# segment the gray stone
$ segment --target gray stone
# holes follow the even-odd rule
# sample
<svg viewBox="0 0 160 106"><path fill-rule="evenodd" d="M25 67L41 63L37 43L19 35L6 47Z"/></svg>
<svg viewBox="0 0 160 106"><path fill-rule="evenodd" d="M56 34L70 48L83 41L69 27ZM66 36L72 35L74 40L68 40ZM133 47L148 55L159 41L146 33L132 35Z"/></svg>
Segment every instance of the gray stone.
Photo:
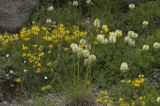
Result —
<svg viewBox="0 0 160 106"><path fill-rule="evenodd" d="M34 9L35 9L37 5L38 7L39 1L40 0L0 0L0 32L6 31L11 32L13 32L17 30L18 29L19 29L24 25L25 25Z"/></svg>

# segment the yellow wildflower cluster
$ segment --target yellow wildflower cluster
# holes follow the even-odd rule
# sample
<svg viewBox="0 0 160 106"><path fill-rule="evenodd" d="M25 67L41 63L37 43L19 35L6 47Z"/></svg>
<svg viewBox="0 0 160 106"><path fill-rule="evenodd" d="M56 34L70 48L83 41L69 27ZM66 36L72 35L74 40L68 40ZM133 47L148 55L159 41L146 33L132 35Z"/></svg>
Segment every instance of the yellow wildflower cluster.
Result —
<svg viewBox="0 0 160 106"><path fill-rule="evenodd" d="M0 43L4 46L5 46L11 42L16 41L18 41L19 37L18 38L18 34L10 35L7 33L3 34L5 35L0 35Z"/></svg>
<svg viewBox="0 0 160 106"><path fill-rule="evenodd" d="M131 100L131 103L126 102L121 96L119 99L119 106L136 106L136 102L133 100Z"/></svg>
<svg viewBox="0 0 160 106"><path fill-rule="evenodd" d="M38 25L34 25L30 28L22 28L22 29L19 34L15 34L11 35L12 34L5 33L2 35L0 35L0 42L1 46L7 46L11 43L14 43L13 46L16 46L18 50L19 48L17 47L20 47L15 44L16 43L18 42L21 46L20 51L22 51L22 56L26 62L27 61L32 65L34 66L36 74L42 72L42 64L48 66L46 67L50 67L54 65L52 64L58 64L54 62L56 61L52 59L50 62L50 60L44 61L44 56L49 55L52 53L53 53L54 49L58 48L58 47L62 42L64 43L68 43L65 45L71 45L69 44L78 38L84 37L88 34L87 33L86 31L79 31L79 28L77 27L71 28L73 29L68 29L62 24L58 25L55 25L51 27L53 28L48 28L44 26L40 27ZM68 51L68 48L64 47L64 51Z"/></svg>
<svg viewBox="0 0 160 106"><path fill-rule="evenodd" d="M50 85L46 85L41 87L41 91L47 91L51 89L51 86Z"/></svg>
<svg viewBox="0 0 160 106"><path fill-rule="evenodd" d="M124 83L131 84L135 87L137 88L141 86L144 82L144 75L142 74L140 74L137 79L132 80L128 79L130 80L121 80L121 83Z"/></svg>
<svg viewBox="0 0 160 106"><path fill-rule="evenodd" d="M130 106L130 104L126 102L125 102L123 98L119 98L119 106Z"/></svg>
<svg viewBox="0 0 160 106"><path fill-rule="evenodd" d="M140 96L139 99L140 103L141 101L141 106L145 106L145 96Z"/></svg>
<svg viewBox="0 0 160 106"><path fill-rule="evenodd" d="M25 60L29 60L27 61L31 64L33 64L33 65L36 69L37 70L34 72L39 73L42 71L40 69L42 65L42 60L45 54L43 51L43 48L45 48L41 45L39 45L35 44L30 47L30 48L27 46L23 44L22 45L22 56L24 59Z"/></svg>
<svg viewBox="0 0 160 106"><path fill-rule="evenodd" d="M100 94L98 98L96 99L96 103L106 104L108 106L112 106L111 103L112 105L112 101L110 97L109 96L108 92L106 90L102 90L101 92L100 90Z"/></svg>

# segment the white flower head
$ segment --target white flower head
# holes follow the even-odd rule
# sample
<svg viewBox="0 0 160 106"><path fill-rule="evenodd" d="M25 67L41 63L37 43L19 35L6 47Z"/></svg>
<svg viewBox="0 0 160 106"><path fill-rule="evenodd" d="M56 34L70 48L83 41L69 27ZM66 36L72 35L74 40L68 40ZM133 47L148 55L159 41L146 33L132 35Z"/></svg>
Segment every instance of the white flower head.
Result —
<svg viewBox="0 0 160 106"><path fill-rule="evenodd" d="M117 37L121 37L122 35L122 31L121 30L117 30L116 29L115 34Z"/></svg>
<svg viewBox="0 0 160 106"><path fill-rule="evenodd" d="M82 39L78 42L81 44L86 44L86 40L84 39Z"/></svg>
<svg viewBox="0 0 160 106"><path fill-rule="evenodd" d="M142 23L144 27L147 27L149 23L147 22L149 21L143 21Z"/></svg>
<svg viewBox="0 0 160 106"><path fill-rule="evenodd" d="M124 39L125 42L127 43L131 41L132 39L128 36L127 35Z"/></svg>
<svg viewBox="0 0 160 106"><path fill-rule="evenodd" d="M100 20L98 18L94 20L94 27L99 28L100 28Z"/></svg>
<svg viewBox="0 0 160 106"><path fill-rule="evenodd" d="M116 36L114 32L110 32L109 38L109 42L114 43L116 43Z"/></svg>
<svg viewBox="0 0 160 106"><path fill-rule="evenodd" d="M127 62L123 62L120 67L120 71L123 72L127 72L129 68L128 69L128 65Z"/></svg>
<svg viewBox="0 0 160 106"><path fill-rule="evenodd" d="M46 76L43 78L46 80L49 78Z"/></svg>
<svg viewBox="0 0 160 106"><path fill-rule="evenodd" d="M29 70L24 69L24 73L25 73Z"/></svg>
<svg viewBox="0 0 160 106"><path fill-rule="evenodd" d="M90 64L90 62L88 58L84 60L84 65L86 66Z"/></svg>
<svg viewBox="0 0 160 106"><path fill-rule="evenodd" d="M134 38L138 38L138 34L133 31L129 31L128 34L129 37Z"/></svg>
<svg viewBox="0 0 160 106"><path fill-rule="evenodd" d="M7 59L10 55L8 54L6 54Z"/></svg>
<svg viewBox="0 0 160 106"><path fill-rule="evenodd" d="M27 61L24 61L25 64Z"/></svg>
<svg viewBox="0 0 160 106"><path fill-rule="evenodd" d="M160 43L156 42L153 44L153 46L155 49L159 49L160 47Z"/></svg>
<svg viewBox="0 0 160 106"><path fill-rule="evenodd" d="M160 97L157 97L156 101L158 102L156 103L160 103Z"/></svg>
<svg viewBox="0 0 160 106"><path fill-rule="evenodd" d="M89 50L85 49L87 50L83 50L83 55L85 58L89 57L90 53Z"/></svg>
<svg viewBox="0 0 160 106"><path fill-rule="evenodd" d="M52 20L51 19L47 19L46 22L48 24L52 23Z"/></svg>
<svg viewBox="0 0 160 106"><path fill-rule="evenodd" d="M105 44L107 44L109 42L107 38L106 38L100 43Z"/></svg>
<svg viewBox="0 0 160 106"><path fill-rule="evenodd" d="M6 77L9 77L9 74L6 74Z"/></svg>
<svg viewBox="0 0 160 106"><path fill-rule="evenodd" d="M74 0L76 1L73 1L73 6L77 7L79 5L78 1Z"/></svg>
<svg viewBox="0 0 160 106"><path fill-rule="evenodd" d="M149 49L149 45L143 45L142 50L144 51L148 51Z"/></svg>
<svg viewBox="0 0 160 106"><path fill-rule="evenodd" d="M84 49L80 48L79 47L78 54L76 55L80 56L84 55L83 54Z"/></svg>
<svg viewBox="0 0 160 106"><path fill-rule="evenodd" d="M13 74L14 73L13 70L10 70L10 74Z"/></svg>
<svg viewBox="0 0 160 106"><path fill-rule="evenodd" d="M107 25L102 25L102 29L106 32L110 31L109 30Z"/></svg>
<svg viewBox="0 0 160 106"><path fill-rule="evenodd" d="M90 55L89 55L88 59L92 62L96 61L96 56L92 54Z"/></svg>
<svg viewBox="0 0 160 106"><path fill-rule="evenodd" d="M131 39L132 40L129 40L128 44L131 46L135 46L136 43L135 40Z"/></svg>
<svg viewBox="0 0 160 106"><path fill-rule="evenodd" d="M96 38L98 42L103 42L104 38L104 35L102 34L98 34Z"/></svg>
<svg viewBox="0 0 160 106"><path fill-rule="evenodd" d="M135 4L129 4L129 9L131 9L131 10L135 8Z"/></svg>
<svg viewBox="0 0 160 106"><path fill-rule="evenodd" d="M86 0L86 3L89 4L91 3L91 0Z"/></svg>
<svg viewBox="0 0 160 106"><path fill-rule="evenodd" d="M53 5L52 7L51 5L49 8L48 6L48 11L53 11L54 9Z"/></svg>
<svg viewBox="0 0 160 106"><path fill-rule="evenodd" d="M84 60L84 65L87 66L85 65L90 65L94 62L96 61L96 56L92 54L91 56L90 54L88 58Z"/></svg>
<svg viewBox="0 0 160 106"><path fill-rule="evenodd" d="M74 53L77 53L79 50L79 48L77 44L73 43L70 45L70 47Z"/></svg>

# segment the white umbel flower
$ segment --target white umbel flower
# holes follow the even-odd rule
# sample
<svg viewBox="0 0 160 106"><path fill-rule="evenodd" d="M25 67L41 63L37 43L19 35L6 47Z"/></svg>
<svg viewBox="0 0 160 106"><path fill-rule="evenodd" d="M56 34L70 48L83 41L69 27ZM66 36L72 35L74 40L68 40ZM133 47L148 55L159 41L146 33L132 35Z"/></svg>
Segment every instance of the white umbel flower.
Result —
<svg viewBox="0 0 160 106"><path fill-rule="evenodd" d="M117 37L121 37L122 35L122 31L121 30L117 30L116 29L115 34Z"/></svg>
<svg viewBox="0 0 160 106"><path fill-rule="evenodd" d="M135 8L135 4L129 4L129 9L131 9L131 10Z"/></svg>
<svg viewBox="0 0 160 106"><path fill-rule="evenodd" d="M142 50L144 51L148 51L149 49L149 45L143 45Z"/></svg>
<svg viewBox="0 0 160 106"><path fill-rule="evenodd" d="M79 57L83 55L83 53L84 49L80 48L79 48L77 56L78 54Z"/></svg>
<svg viewBox="0 0 160 106"><path fill-rule="evenodd" d="M156 101L158 102L156 103L160 103L160 97L157 97Z"/></svg>
<svg viewBox="0 0 160 106"><path fill-rule="evenodd" d="M99 28L100 28L100 20L98 18L94 20L94 27Z"/></svg>
<svg viewBox="0 0 160 106"><path fill-rule="evenodd" d="M106 38L100 43L105 44L107 44L109 42L107 38Z"/></svg>
<svg viewBox="0 0 160 106"><path fill-rule="evenodd" d="M127 35L124 39L125 42L127 43L131 41L132 39L128 36Z"/></svg>
<svg viewBox="0 0 160 106"><path fill-rule="evenodd" d="M70 47L74 53L77 53L79 50L79 48L77 44L73 43L70 45Z"/></svg>
<svg viewBox="0 0 160 106"><path fill-rule="evenodd" d="M24 73L25 73L29 70L24 69Z"/></svg>
<svg viewBox="0 0 160 106"><path fill-rule="evenodd" d="M53 11L54 9L53 5L52 7L51 5L49 8L48 6L48 11Z"/></svg>
<svg viewBox="0 0 160 106"><path fill-rule="evenodd" d="M153 46L155 49L159 49L160 47L160 43L156 42L153 44Z"/></svg>
<svg viewBox="0 0 160 106"><path fill-rule="evenodd" d="M86 0L86 3L89 4L91 3L91 0Z"/></svg>
<svg viewBox="0 0 160 106"><path fill-rule="evenodd" d="M6 54L7 59L10 55L8 54Z"/></svg>
<svg viewBox="0 0 160 106"><path fill-rule="evenodd" d="M123 72L127 72L128 70L128 66L127 62L123 62L120 67L120 71Z"/></svg>
<svg viewBox="0 0 160 106"><path fill-rule="evenodd" d="M90 53L89 50L83 50L83 55L85 58L89 57Z"/></svg>
<svg viewBox="0 0 160 106"><path fill-rule="evenodd" d="M114 32L110 32L109 38L109 42L112 43L116 43L116 36Z"/></svg>
<svg viewBox="0 0 160 106"><path fill-rule="evenodd" d="M84 39L82 39L78 42L81 44L86 44L86 40Z"/></svg>
<svg viewBox="0 0 160 106"><path fill-rule="evenodd" d="M84 65L87 66L85 65L90 65L94 62L96 61L96 56L92 54L91 56L90 54L88 58L84 60Z"/></svg>
<svg viewBox="0 0 160 106"><path fill-rule="evenodd" d="M78 1L74 0L76 1L73 1L73 6L77 7L79 5Z"/></svg>
<svg viewBox="0 0 160 106"><path fill-rule="evenodd" d="M149 23L147 22L149 21L143 21L142 23L144 27L147 27Z"/></svg>
<svg viewBox="0 0 160 106"><path fill-rule="evenodd" d="M10 70L10 74L13 74L14 73L13 70Z"/></svg>
<svg viewBox="0 0 160 106"><path fill-rule="evenodd" d="M132 39L127 43L131 46L135 46L136 42L135 44L135 40Z"/></svg>
<svg viewBox="0 0 160 106"><path fill-rule="evenodd" d="M52 20L51 19L47 19L46 22L48 24L52 23Z"/></svg>
<svg viewBox="0 0 160 106"><path fill-rule="evenodd" d="M138 38L138 34L133 31L129 31L128 34L128 36L135 39L136 38Z"/></svg>
<svg viewBox="0 0 160 106"><path fill-rule="evenodd" d="M47 80L49 78L46 76L44 76L44 79Z"/></svg>
<svg viewBox="0 0 160 106"><path fill-rule="evenodd" d="M103 34L99 34L99 36L98 34L96 38L97 40L97 41L101 43L101 41L102 43L104 39L104 35Z"/></svg>

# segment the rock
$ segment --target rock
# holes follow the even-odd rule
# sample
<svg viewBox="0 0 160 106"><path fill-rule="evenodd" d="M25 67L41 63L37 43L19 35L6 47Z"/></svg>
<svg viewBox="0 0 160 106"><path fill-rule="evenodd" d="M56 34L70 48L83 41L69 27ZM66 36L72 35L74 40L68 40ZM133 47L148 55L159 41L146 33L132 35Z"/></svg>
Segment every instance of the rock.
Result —
<svg viewBox="0 0 160 106"><path fill-rule="evenodd" d="M24 25L25 25L34 9L35 9L37 5L38 7L39 1L40 0L0 0L0 32L9 31L7 32L12 32L16 31L22 27Z"/></svg>

